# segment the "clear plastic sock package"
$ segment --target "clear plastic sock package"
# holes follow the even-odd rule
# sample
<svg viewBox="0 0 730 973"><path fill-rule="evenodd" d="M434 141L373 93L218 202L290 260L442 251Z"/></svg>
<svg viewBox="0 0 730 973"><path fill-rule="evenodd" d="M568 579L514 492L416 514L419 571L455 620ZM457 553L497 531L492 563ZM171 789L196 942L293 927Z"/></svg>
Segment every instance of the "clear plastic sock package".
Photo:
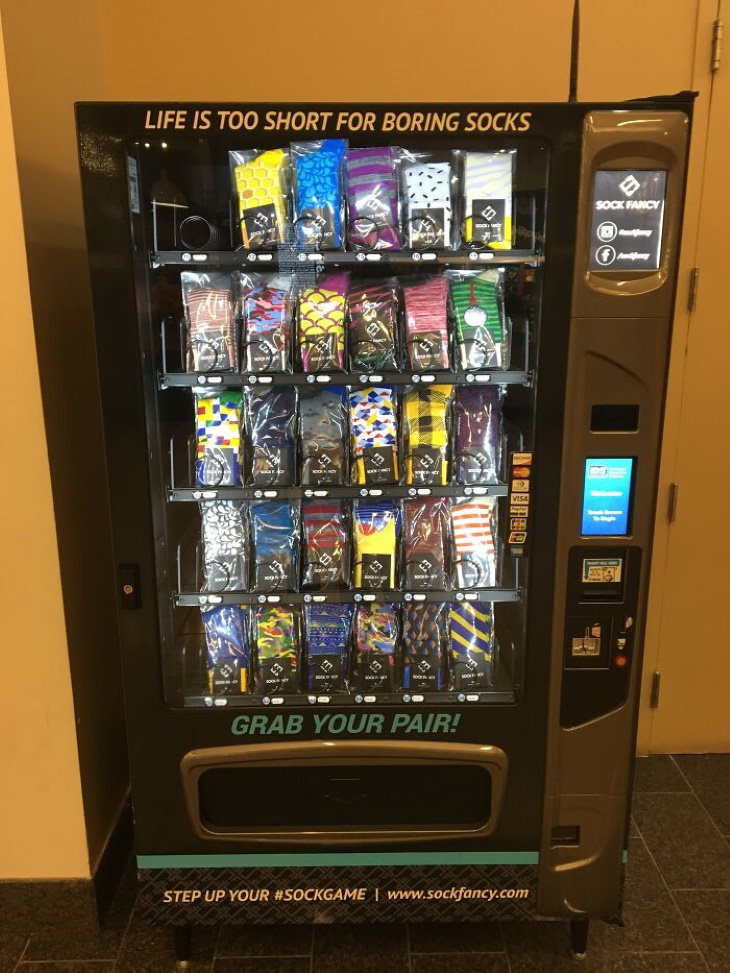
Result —
<svg viewBox="0 0 730 973"><path fill-rule="evenodd" d="M255 588L264 592L296 590L298 574L299 524L298 509L295 505L283 501L265 500L250 503L251 529L255 567Z"/></svg>
<svg viewBox="0 0 730 973"><path fill-rule="evenodd" d="M342 248L343 242L343 162L347 148L347 141L339 139L327 139L292 144L291 148L295 177L295 223L299 245L329 250Z"/></svg>
<svg viewBox="0 0 730 973"><path fill-rule="evenodd" d="M257 693L271 695L297 692L299 688L300 630L299 614L292 607L268 606L257 606L253 611L253 632L255 645L254 688Z"/></svg>
<svg viewBox="0 0 730 973"><path fill-rule="evenodd" d="M464 168L463 185L464 207L463 238L467 245L488 247L492 249L510 249L513 245L513 176L516 152L512 150L505 152L475 152L467 151L464 155Z"/></svg>
<svg viewBox="0 0 730 973"><path fill-rule="evenodd" d="M403 286L405 315L406 347L409 367L417 371L448 369L450 365L448 323L448 284L445 277L439 276Z"/></svg>
<svg viewBox="0 0 730 973"><path fill-rule="evenodd" d="M402 220L408 246L414 249L444 249L453 246L454 204L454 194L458 179L456 167L457 157L454 152L441 150L414 152L401 150L399 156L400 185L402 205Z"/></svg>
<svg viewBox="0 0 730 973"><path fill-rule="evenodd" d="M367 282L360 280L350 287L348 298L349 334L349 360L351 369L369 372L379 370L396 370L398 366L397 345L398 321L398 298L397 281L394 277Z"/></svg>
<svg viewBox="0 0 730 973"><path fill-rule="evenodd" d="M238 205L238 213L243 244L250 249L270 248L284 241L285 229L287 218L287 179L289 164L289 154L286 150L278 148L269 150L229 151L229 158Z"/></svg>
<svg viewBox="0 0 730 973"><path fill-rule="evenodd" d="M496 499L492 497L479 497L473 499L457 501L451 507L452 536L454 550L453 563L455 576L454 583L457 588L480 588L496 586Z"/></svg>
<svg viewBox="0 0 730 973"><path fill-rule="evenodd" d="M247 693L249 687L249 673L250 657L247 610L243 607L222 605L202 610L202 615L207 651L208 691L214 694Z"/></svg>
<svg viewBox="0 0 730 973"><path fill-rule="evenodd" d="M353 512L355 547L355 587L373 590L395 588L396 574L397 540L400 526L398 509L392 501L367 501L355 500Z"/></svg>
<svg viewBox="0 0 730 973"><path fill-rule="evenodd" d="M325 389L309 390L304 388L300 391L299 402L301 481L302 485L345 485L348 481L348 406L347 391L345 387L331 386Z"/></svg>
<svg viewBox="0 0 730 973"><path fill-rule="evenodd" d="M490 268L480 273L460 272L448 272L450 284L450 299L455 327L455 340L459 366L466 370L488 368L504 368L509 366L509 334L504 309L504 268Z"/></svg>
<svg viewBox="0 0 730 973"><path fill-rule="evenodd" d="M195 392L195 398L197 443L196 448L196 483L203 486L230 486L239 484L241 471L240 430L242 395L241 391L230 389L214 394Z"/></svg>
<svg viewBox="0 0 730 973"><path fill-rule="evenodd" d="M371 485L394 483L398 480L398 439L395 392L392 386L380 387L368 387L352 389L349 395L354 479L356 483Z"/></svg>
<svg viewBox="0 0 730 973"><path fill-rule="evenodd" d="M234 307L233 279L229 273L202 273L183 271L180 276L187 329L188 354L187 367L189 371L202 372L218 372L233 371L237 369L237 349Z"/></svg>
<svg viewBox="0 0 730 973"><path fill-rule="evenodd" d="M367 693L382 692L392 692L397 688L396 661L396 651L398 640L398 614L395 606L386 604L380 605L367 605L358 605L355 612L354 633L354 647L351 684L354 690Z"/></svg>
<svg viewBox="0 0 730 973"><path fill-rule="evenodd" d="M303 588L320 588L341 587L349 585L349 561L348 526L345 515L345 504L338 500L304 502L302 509L302 532L304 545Z"/></svg>
<svg viewBox="0 0 730 973"><path fill-rule="evenodd" d="M410 387L403 398L404 462L406 483L422 486L445 485L448 481L448 423L451 400L451 386L428 385Z"/></svg>
<svg viewBox="0 0 730 973"><path fill-rule="evenodd" d="M349 604L307 604L304 608L306 652L306 686L308 691L318 693L329 693L343 691L346 687L347 665L349 654L354 606Z"/></svg>
<svg viewBox="0 0 730 973"><path fill-rule="evenodd" d="M463 602L450 605L449 614L449 636L450 688L454 690L469 690L488 689L492 683L494 651L494 630L493 607L491 603L475 603Z"/></svg>
<svg viewBox="0 0 730 973"><path fill-rule="evenodd" d="M413 692L431 692L438 691L443 688L448 624L448 605L436 603L405 604L402 611L401 662L401 688Z"/></svg>
<svg viewBox="0 0 730 973"><path fill-rule="evenodd" d="M232 591L246 591L248 586L248 535L245 503L238 501L204 501L201 505L205 589L213 592Z"/></svg>
<svg viewBox="0 0 730 973"><path fill-rule="evenodd" d="M280 387L264 390L254 389L247 392L246 424L250 449L250 468L249 483L254 486L268 487L294 485L296 474L297 395L295 387Z"/></svg>
<svg viewBox="0 0 730 973"><path fill-rule="evenodd" d="M447 542L449 523L449 501L444 498L426 498L405 501L403 507L404 524L403 529L403 582L406 589L445 589L447 585Z"/></svg>
<svg viewBox="0 0 730 973"><path fill-rule="evenodd" d="M298 296L298 325L299 345L303 371L310 373L345 369L345 314L349 275L343 272L335 272L321 277L315 286L303 288Z"/></svg>
<svg viewBox="0 0 730 973"><path fill-rule="evenodd" d="M497 386L489 386L478 388L461 387L457 389L455 404L455 447L454 456L456 481L461 484L492 484L498 482L501 462L501 406L502 392Z"/></svg>
<svg viewBox="0 0 730 973"><path fill-rule="evenodd" d="M345 161L347 209L348 213L348 244L355 249L380 250L400 250L398 186L395 171L395 151L391 146L349 149Z"/></svg>
<svg viewBox="0 0 730 973"><path fill-rule="evenodd" d="M291 278L283 274L268 278L257 275L251 278L250 285L244 292L242 301L243 323L243 358L245 371L257 373L279 373L291 370L292 305Z"/></svg>

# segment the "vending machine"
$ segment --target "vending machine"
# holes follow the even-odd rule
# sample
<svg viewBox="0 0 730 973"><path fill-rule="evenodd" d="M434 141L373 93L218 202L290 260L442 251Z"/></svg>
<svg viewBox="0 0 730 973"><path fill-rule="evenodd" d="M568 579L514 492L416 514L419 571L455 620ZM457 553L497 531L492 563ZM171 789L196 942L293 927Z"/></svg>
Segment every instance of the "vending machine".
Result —
<svg viewBox="0 0 730 973"><path fill-rule="evenodd" d="M225 923L417 921L536 917L570 919L573 952L585 953L589 919L615 918L620 910L654 516L692 101L686 94L621 104L79 104L77 118L113 518L138 871L146 917L173 927L178 958L186 958L192 926Z"/></svg>

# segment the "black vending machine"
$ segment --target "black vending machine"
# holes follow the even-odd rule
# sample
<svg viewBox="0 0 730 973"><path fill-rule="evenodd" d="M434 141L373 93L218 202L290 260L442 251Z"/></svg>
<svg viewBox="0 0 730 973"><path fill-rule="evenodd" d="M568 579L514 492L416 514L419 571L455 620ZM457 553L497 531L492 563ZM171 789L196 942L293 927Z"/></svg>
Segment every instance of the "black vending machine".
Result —
<svg viewBox="0 0 730 973"><path fill-rule="evenodd" d="M78 104L77 119L112 505L138 869L147 917L173 927L181 960L194 924L465 920L538 916L570 919L574 952L584 953L589 919L615 917L620 910L649 571L692 102L682 95L616 104Z"/></svg>

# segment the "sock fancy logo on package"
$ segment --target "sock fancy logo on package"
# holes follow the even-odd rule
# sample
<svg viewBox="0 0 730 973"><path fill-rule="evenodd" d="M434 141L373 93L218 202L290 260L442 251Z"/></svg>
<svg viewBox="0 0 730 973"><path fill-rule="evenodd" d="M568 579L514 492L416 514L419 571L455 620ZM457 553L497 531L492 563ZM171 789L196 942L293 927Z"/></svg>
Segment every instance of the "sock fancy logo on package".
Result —
<svg viewBox="0 0 730 973"><path fill-rule="evenodd" d="M245 366L246 370L254 373L269 372L279 373L288 370L291 354L291 304L290 291L285 287L276 287L271 284L255 287L246 293L243 300ZM281 282L285 283L285 278L280 278Z"/></svg>
<svg viewBox="0 0 730 973"><path fill-rule="evenodd" d="M342 166L347 146L346 140L329 139L303 143L294 143L291 148L295 171L296 223L298 243L302 246L311 246L322 249L339 249L343 244L342 223L343 195Z"/></svg>
<svg viewBox="0 0 730 973"><path fill-rule="evenodd" d="M256 692L265 694L296 693L299 688L298 672L299 666L299 629L297 616L292 608L273 606L257 606L254 610L253 623L256 647L254 685Z"/></svg>
<svg viewBox="0 0 730 973"><path fill-rule="evenodd" d="M437 386L413 387L406 392L404 403L406 450L405 460L406 482L420 486L443 485L448 481L448 439L447 418L451 400L451 387Z"/></svg>
<svg viewBox="0 0 730 973"><path fill-rule="evenodd" d="M248 536L245 504L240 501L206 501L201 504L204 570L205 576L205 588L211 592L234 591L245 591L248 586Z"/></svg>
<svg viewBox="0 0 730 973"><path fill-rule="evenodd" d="M373 590L394 588L396 577L396 549L399 526L397 507L390 501L365 501L355 500L353 513L356 557L355 564L355 587Z"/></svg>
<svg viewBox="0 0 730 973"><path fill-rule="evenodd" d="M382 605L358 605L355 612L354 653L352 672L353 689L365 692L389 692L395 690L397 685L395 661L398 635L398 617L396 607L388 604Z"/></svg>
<svg viewBox="0 0 730 973"><path fill-rule="evenodd" d="M441 690L443 683L448 608L446 604L430 603L404 605L402 613L402 656L401 685L403 689L418 692L428 692Z"/></svg>
<svg viewBox="0 0 730 973"><path fill-rule="evenodd" d="M446 369L450 368L447 316L448 285L445 277L441 276L416 283L405 285L403 289L405 312L407 353L409 366L415 370Z"/></svg>
<svg viewBox="0 0 730 973"><path fill-rule="evenodd" d="M464 166L464 238L467 243L487 245L494 249L511 249L513 241L512 228L514 151L492 153L480 152L466 152Z"/></svg>
<svg viewBox="0 0 730 973"><path fill-rule="evenodd" d="M450 294L455 322L456 343L460 367L466 370L507 366L504 312L501 291L502 275L499 270L490 269L478 275L460 275L452 277L450 283Z"/></svg>
<svg viewBox="0 0 730 973"><path fill-rule="evenodd" d="M310 692L327 693L345 690L346 670L349 653L354 606L349 604L307 604L304 608L306 648L306 685Z"/></svg>

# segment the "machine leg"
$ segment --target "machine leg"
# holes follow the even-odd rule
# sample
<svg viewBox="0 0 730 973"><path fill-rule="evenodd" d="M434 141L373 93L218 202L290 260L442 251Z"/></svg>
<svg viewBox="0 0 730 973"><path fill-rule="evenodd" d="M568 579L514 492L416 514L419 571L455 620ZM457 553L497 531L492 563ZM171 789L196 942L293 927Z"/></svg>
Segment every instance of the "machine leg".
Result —
<svg viewBox="0 0 730 973"><path fill-rule="evenodd" d="M589 920L587 917L570 919L570 934L572 955L574 959L583 960L586 955L589 931Z"/></svg>
<svg viewBox="0 0 730 973"><path fill-rule="evenodd" d="M176 925L172 927L174 949L177 966L182 969L188 966L191 954L192 930L192 925L187 924L183 925Z"/></svg>

